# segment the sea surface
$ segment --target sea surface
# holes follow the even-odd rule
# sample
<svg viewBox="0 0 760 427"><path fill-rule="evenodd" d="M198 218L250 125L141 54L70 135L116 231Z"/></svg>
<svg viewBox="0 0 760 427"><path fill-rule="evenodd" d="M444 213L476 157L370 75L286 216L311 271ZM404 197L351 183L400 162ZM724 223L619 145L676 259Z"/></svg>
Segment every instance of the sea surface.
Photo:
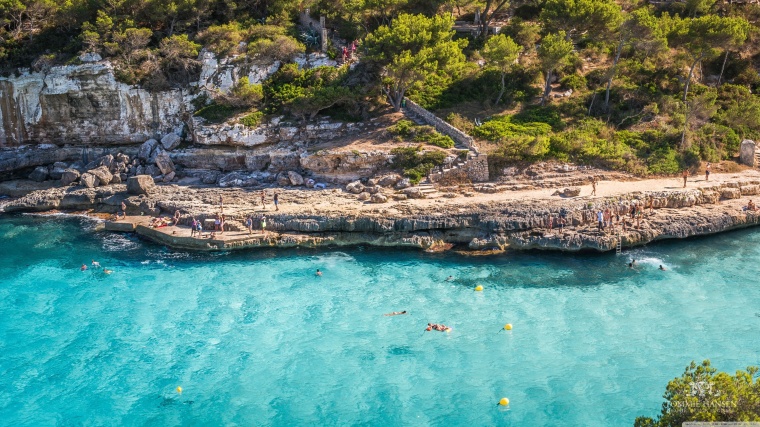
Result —
<svg viewBox="0 0 760 427"><path fill-rule="evenodd" d="M668 380L681 375L688 362L710 358L717 369L732 372L760 362L760 229L732 232L711 237L655 244L621 254L518 252L489 257L356 247L330 250L270 250L197 254L171 250L129 236L95 231L95 222L77 217L0 216L0 424L10 426L583 426L632 426L636 416L657 416ZM424 331L428 322L447 324L452 332ZM94 259L113 274L94 268L79 270ZM511 400L507 409L496 404L503 396ZM383 316L404 309L407 315ZM637 268L626 267L633 257Z"/></svg>

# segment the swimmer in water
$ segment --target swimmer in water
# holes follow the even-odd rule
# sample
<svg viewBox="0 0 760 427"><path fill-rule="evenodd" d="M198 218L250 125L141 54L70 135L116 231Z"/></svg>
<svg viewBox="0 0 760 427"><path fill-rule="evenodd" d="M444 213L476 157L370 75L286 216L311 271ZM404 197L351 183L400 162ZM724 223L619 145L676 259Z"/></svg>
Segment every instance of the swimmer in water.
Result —
<svg viewBox="0 0 760 427"><path fill-rule="evenodd" d="M633 262L632 262L628 264L629 269L630 268L633 268Z"/></svg>
<svg viewBox="0 0 760 427"><path fill-rule="evenodd" d="M92 260L92 264L91 262L92 267L100 268L101 266L98 261Z"/></svg>
<svg viewBox="0 0 760 427"><path fill-rule="evenodd" d="M104 268L103 271L105 274L109 274L113 273L113 271L106 268Z"/></svg>
<svg viewBox="0 0 760 427"><path fill-rule="evenodd" d="M393 316L407 314L407 312L405 309L404 311L388 313L389 314L384 314L384 316Z"/></svg>
<svg viewBox="0 0 760 427"><path fill-rule="evenodd" d="M452 277L451 275L447 277L446 281L452 281L453 279L453 275Z"/></svg>
<svg viewBox="0 0 760 427"><path fill-rule="evenodd" d="M666 271L666 268L662 265L660 265L659 268L659 270Z"/></svg>
<svg viewBox="0 0 760 427"><path fill-rule="evenodd" d="M322 276L322 272L318 269L317 268L315 275L318 276Z"/></svg>
<svg viewBox="0 0 760 427"><path fill-rule="evenodd" d="M87 270L87 266L84 264L82 264L81 268L80 266L80 271L85 271Z"/></svg>

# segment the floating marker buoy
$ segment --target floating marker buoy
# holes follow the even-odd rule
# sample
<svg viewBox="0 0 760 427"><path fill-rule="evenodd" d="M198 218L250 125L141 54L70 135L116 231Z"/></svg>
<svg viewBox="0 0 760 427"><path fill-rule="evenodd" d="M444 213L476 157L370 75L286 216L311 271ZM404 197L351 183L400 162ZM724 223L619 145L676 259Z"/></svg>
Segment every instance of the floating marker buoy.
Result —
<svg viewBox="0 0 760 427"><path fill-rule="evenodd" d="M482 291L483 289L484 288L480 285L478 285L475 287L475 291Z"/></svg>
<svg viewBox="0 0 760 427"><path fill-rule="evenodd" d="M178 386L176 389L176 391L180 394L181 394L183 390L181 386Z"/></svg>
<svg viewBox="0 0 760 427"><path fill-rule="evenodd" d="M505 330L512 330L512 324L506 324L504 327Z"/></svg>
<svg viewBox="0 0 760 427"><path fill-rule="evenodd" d="M504 397L500 399L499 404L499 405L504 406L508 406L509 404L509 399L505 397Z"/></svg>

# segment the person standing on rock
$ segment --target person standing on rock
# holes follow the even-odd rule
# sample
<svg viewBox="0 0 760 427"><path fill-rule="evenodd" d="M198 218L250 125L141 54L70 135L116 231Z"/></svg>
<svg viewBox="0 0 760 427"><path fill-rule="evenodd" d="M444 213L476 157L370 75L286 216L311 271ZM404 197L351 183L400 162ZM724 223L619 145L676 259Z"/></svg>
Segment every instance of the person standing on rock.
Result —
<svg viewBox="0 0 760 427"><path fill-rule="evenodd" d="M224 196L220 195L219 200L219 205L220 213L223 213L223 197Z"/></svg>
<svg viewBox="0 0 760 427"><path fill-rule="evenodd" d="M279 210L278 205L279 200L279 196L278 192L275 192L273 195L273 202L275 206L277 212Z"/></svg>
<svg viewBox="0 0 760 427"><path fill-rule="evenodd" d="M248 230L248 234L251 235L252 233L253 218L250 215L246 218L245 223L245 224Z"/></svg>
<svg viewBox="0 0 760 427"><path fill-rule="evenodd" d="M682 174L683 180L683 188L686 188L687 179L688 175L688 170L686 169L684 169Z"/></svg>
<svg viewBox="0 0 760 427"><path fill-rule="evenodd" d="M711 170L711 164L709 161L706 166L705 173L705 180L708 181L709 181L709 177Z"/></svg>
<svg viewBox="0 0 760 427"><path fill-rule="evenodd" d="M263 214L260 221L261 227L261 231L264 232L265 232L266 224L266 216L264 215Z"/></svg>
<svg viewBox="0 0 760 427"><path fill-rule="evenodd" d="M264 209L266 209L265 201L266 195L265 191L262 190L260 197L261 197L261 202Z"/></svg>
<svg viewBox="0 0 760 427"><path fill-rule="evenodd" d="M551 214L549 214L548 219L548 227L550 231L552 230L553 226L553 218Z"/></svg>
<svg viewBox="0 0 760 427"><path fill-rule="evenodd" d="M598 229L600 231L602 231L604 227L604 215L602 210L601 209L597 211Z"/></svg>
<svg viewBox="0 0 760 427"><path fill-rule="evenodd" d="M593 177L591 179L592 188L592 192L591 194L592 196L596 196L596 186L597 184L596 179L597 178Z"/></svg>

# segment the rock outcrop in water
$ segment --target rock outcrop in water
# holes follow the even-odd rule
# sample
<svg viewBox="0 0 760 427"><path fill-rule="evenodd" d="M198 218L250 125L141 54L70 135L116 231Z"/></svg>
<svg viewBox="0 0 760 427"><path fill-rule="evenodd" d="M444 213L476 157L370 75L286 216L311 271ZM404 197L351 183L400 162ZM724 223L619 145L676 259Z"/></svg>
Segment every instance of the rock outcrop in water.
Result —
<svg viewBox="0 0 760 427"><path fill-rule="evenodd" d="M276 246L280 247L366 244L378 246L404 246L430 250L447 249L454 245L472 250L539 249L570 251L588 250L601 251L614 250L619 240L624 248L658 240L698 236L760 224L760 212L742 210L749 196L760 194L760 180L743 180L694 189L629 193L607 198L579 198L563 200L528 199L474 204L458 204L453 198L445 212L438 206L419 206L404 202L357 210L330 207L333 202L356 203L356 196L334 190L293 190L287 193L290 212L267 211L267 234L248 238L244 232L231 239L195 239L189 237L189 228L173 229L174 234L140 225L136 229L139 234L169 246L202 250ZM170 215L178 209L183 212L182 223L187 225L193 217L201 220L214 218L220 193L218 189L193 189L171 185L158 186L151 194L130 195L123 184L89 189L74 187L43 189L3 204L4 212L41 212L55 210L94 210L98 212L116 212L122 201L127 204L127 215ZM244 230L243 219L252 212L256 218L262 213L257 194L240 189L224 191L225 209L232 232ZM632 204L648 206L650 198L654 209L653 213L646 213L639 229L634 227L635 222L629 218L627 230L597 231L596 210L608 208L625 218ZM563 213L567 223L563 230L549 229L549 217L558 218ZM325 199L327 208L314 209L314 200ZM122 231L135 229L121 223L113 228Z"/></svg>

